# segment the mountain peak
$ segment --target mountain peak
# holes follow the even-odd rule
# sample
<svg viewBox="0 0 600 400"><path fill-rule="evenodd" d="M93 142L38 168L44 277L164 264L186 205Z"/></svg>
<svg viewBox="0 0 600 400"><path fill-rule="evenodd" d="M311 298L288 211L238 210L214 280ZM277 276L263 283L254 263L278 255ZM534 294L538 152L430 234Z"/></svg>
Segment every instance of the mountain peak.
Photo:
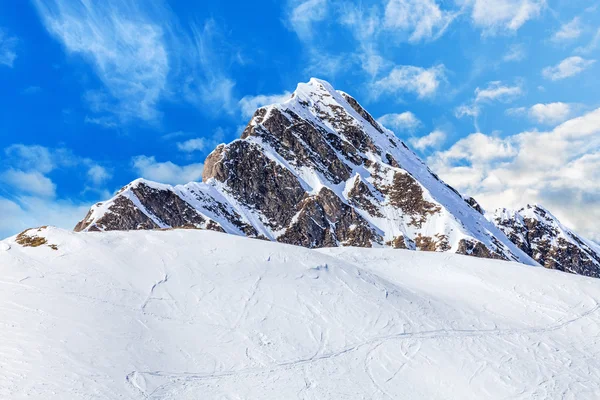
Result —
<svg viewBox="0 0 600 400"><path fill-rule="evenodd" d="M75 230L118 230L187 227L213 230L310 247L354 246L367 247L389 247L425 251L451 252L481 257L514 260L529 264L536 264L477 210L476 202L468 202L455 190L442 181L392 132L382 127L351 95L334 89L327 81L312 78L308 83L300 83L290 100L257 109L240 139L219 146L206 158L202 181L174 187L137 179L110 200L94 207Z"/></svg>
<svg viewBox="0 0 600 400"><path fill-rule="evenodd" d="M487 217L492 221L506 234L509 239L532 258L545 267L595 277L600 277L600 246L583 238L565 226L546 208L538 204L529 204L518 210L499 209Z"/></svg>

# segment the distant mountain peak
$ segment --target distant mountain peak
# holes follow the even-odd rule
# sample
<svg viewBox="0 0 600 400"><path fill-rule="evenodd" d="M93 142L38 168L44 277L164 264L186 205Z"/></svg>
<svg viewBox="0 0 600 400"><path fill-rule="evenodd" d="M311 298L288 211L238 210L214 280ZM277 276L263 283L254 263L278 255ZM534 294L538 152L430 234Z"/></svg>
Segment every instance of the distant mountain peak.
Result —
<svg viewBox="0 0 600 400"><path fill-rule="evenodd" d="M507 236L514 243L522 250L539 263L547 268L554 269L589 276L600 277L600 246L583 238L562 224L549 210L538 204L529 204L518 210L512 210L504 208L497 210L488 216Z"/></svg>

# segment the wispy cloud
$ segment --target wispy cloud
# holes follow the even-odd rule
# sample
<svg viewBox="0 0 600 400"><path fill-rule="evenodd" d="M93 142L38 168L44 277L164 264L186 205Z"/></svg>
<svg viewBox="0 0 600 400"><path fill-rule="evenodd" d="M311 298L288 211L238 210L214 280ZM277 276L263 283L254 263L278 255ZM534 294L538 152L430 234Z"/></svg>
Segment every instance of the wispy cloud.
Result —
<svg viewBox="0 0 600 400"><path fill-rule="evenodd" d="M195 163L181 166L169 161L165 162L158 162L154 156L148 156L140 155L132 158L132 166L135 172L142 177L164 183L175 184L182 184L194 181L200 181L202 177L203 163Z"/></svg>
<svg viewBox="0 0 600 400"><path fill-rule="evenodd" d="M562 43L576 39L581 35L582 31L580 17L575 17L569 22L562 25L559 30L554 33L551 38L552 41L558 43Z"/></svg>
<svg viewBox="0 0 600 400"><path fill-rule="evenodd" d="M176 144L179 151L190 153L198 151L204 151L207 147L207 140L204 138L193 138L183 142L179 142Z"/></svg>
<svg viewBox="0 0 600 400"><path fill-rule="evenodd" d="M90 204L82 204L66 199L50 199L42 197L30 196L22 196L10 199L5 197L0 196L0 227L0 239L12 235L16 234L28 228L44 225L51 225L60 227L66 229L72 229L75 225L86 213L89 210Z"/></svg>
<svg viewBox="0 0 600 400"><path fill-rule="evenodd" d="M550 125L563 122L569 118L573 111L572 106L569 104L561 102L555 102L551 103L539 103L534 105L529 108L525 107L513 108L506 110L506 114L512 116L526 116L538 123Z"/></svg>
<svg viewBox="0 0 600 400"><path fill-rule="evenodd" d="M416 149L420 151L425 151L426 149L433 148L435 149L440 147L446 139L446 133L440 130L435 130L430 133L426 135L421 137L417 137L409 139L409 143Z"/></svg>
<svg viewBox="0 0 600 400"><path fill-rule="evenodd" d="M71 183L80 178L84 191L106 196L106 190L103 186L113 176L107 168L88 158L80 157L66 148L51 148L35 145L14 144L4 149L4 156L0 158L0 228L0 238L13 234L30 227L50 224L69 229L85 214L90 205L71 201L59 192L59 186L51 179L55 171L68 171Z"/></svg>
<svg viewBox="0 0 600 400"><path fill-rule="evenodd" d="M105 128L112 129L116 128L120 125L111 117L104 116L102 117L94 117L86 116L84 120L85 124L91 124L100 126Z"/></svg>
<svg viewBox="0 0 600 400"><path fill-rule="evenodd" d="M234 97L234 88L237 83L225 73L224 62L221 58L222 49L226 47L226 41L216 23L213 19L209 19L200 26L193 24L191 28L192 32L192 45L182 50L189 52L180 72L183 80L183 93L187 101L214 113L223 111L233 115L236 111L235 107L237 102Z"/></svg>
<svg viewBox="0 0 600 400"><path fill-rule="evenodd" d="M503 85L501 81L491 81L486 88L476 88L475 93L475 102L484 102L497 101L508 102L523 94L523 88L519 85L511 86Z"/></svg>
<svg viewBox="0 0 600 400"><path fill-rule="evenodd" d="M30 195L34 195L44 197L54 197L56 193L56 186L52 181L52 180L37 171L26 171L10 169L0 174L0 181L11 186L19 192Z"/></svg>
<svg viewBox="0 0 600 400"><path fill-rule="evenodd" d="M503 57L504 62L514 62L521 61L526 58L527 54L526 53L525 47L521 44L518 44L510 46L508 50Z"/></svg>
<svg viewBox="0 0 600 400"><path fill-rule="evenodd" d="M408 32L408 40L411 42L417 42L423 40L434 40L443 35L447 28L457 15L457 13L442 10L435 0L389 0L385 8L384 25L386 29Z"/></svg>
<svg viewBox="0 0 600 400"><path fill-rule="evenodd" d="M4 149L5 157L2 161L2 165L7 169L9 180L15 188L23 190L31 186L39 187L39 189L31 188L27 189L27 193L50 193L51 182L47 175L56 170L63 170L77 168L87 170L87 176L92 184L101 185L113 176L106 168L89 158L77 156L67 148L50 148L38 145L14 144ZM28 183L24 186L15 184L19 175Z"/></svg>
<svg viewBox="0 0 600 400"><path fill-rule="evenodd" d="M88 118L88 122L106 125L107 118L115 115L120 123L138 120L155 123L161 118L160 101L184 99L207 110L227 108L234 104L231 93L236 83L225 75L223 65L217 60L219 52L215 51L218 28L211 19L199 27L193 24L189 30L181 26L174 15L161 0L144 4L131 0L108 0L99 2L60 0L33 0L41 18L49 32L62 44L68 53L82 56L94 69L103 86L88 91L85 96L92 110L99 115Z"/></svg>
<svg viewBox="0 0 600 400"><path fill-rule="evenodd" d="M294 0L290 2L291 10L289 16L289 22L293 30L303 39L307 39L312 38L313 32L312 27L313 23L321 21L326 18L328 11L328 0Z"/></svg>
<svg viewBox="0 0 600 400"><path fill-rule="evenodd" d="M588 54L592 52L597 49L600 45L600 28L598 28L590 41L587 45L578 47L575 51L576 53L581 54Z"/></svg>
<svg viewBox="0 0 600 400"><path fill-rule="evenodd" d="M258 108L268 105L284 102L290 98L292 94L286 90L284 93L280 94L267 95L245 96L239 101L242 117L246 118L250 118Z"/></svg>
<svg viewBox="0 0 600 400"><path fill-rule="evenodd" d="M16 37L10 36L0 27L0 65L6 66L12 68L17 57L16 50L17 43L18 41Z"/></svg>
<svg viewBox="0 0 600 400"><path fill-rule="evenodd" d="M148 121L156 120L159 116L157 108L162 92L166 89L169 70L169 59L164 30L147 11L150 7L141 7L132 1L75 2L63 0L33 0L48 31L60 41L69 53L80 54L91 63L104 86L94 97L103 97L103 102L97 101L95 105L99 111L117 114L122 121L137 118Z"/></svg>
<svg viewBox="0 0 600 400"><path fill-rule="evenodd" d="M593 65L597 61L587 59L577 56L572 56L565 59L555 66L551 66L547 67L542 70L542 75L547 79L554 80L552 81L568 78L577 75Z"/></svg>
<svg viewBox="0 0 600 400"><path fill-rule="evenodd" d="M386 114L380 117L377 121L381 124L386 127L396 131L407 131L411 132L415 130L423 124L411 111L407 111L402 113L396 113Z"/></svg>
<svg viewBox="0 0 600 400"><path fill-rule="evenodd" d="M101 185L111 178L112 178L112 174L104 167L99 165L94 164L89 167L87 173L88 178L97 186Z"/></svg>
<svg viewBox="0 0 600 400"><path fill-rule="evenodd" d="M478 119L485 105L495 102L499 102L508 103L521 96L524 94L523 89L520 83L513 85L508 85L504 84L500 81L493 81L488 83L487 87L483 88L477 87L474 92L475 96L470 103L460 105L455 110L455 116L458 118L469 117L473 118L474 126L477 132L480 131Z"/></svg>
<svg viewBox="0 0 600 400"><path fill-rule="evenodd" d="M445 69L444 65L437 65L427 69L415 66L402 65L394 67L388 75L376 81L372 85L372 94L377 97L383 94L395 94L405 92L414 93L421 99L434 97L441 84L446 78Z"/></svg>
<svg viewBox="0 0 600 400"><path fill-rule="evenodd" d="M471 5L472 9L471 16L474 25L484 29L484 34L494 34L502 32L515 32L528 21L535 18L540 15L546 4L546 0L504 0L500 1L480 0L463 0L459 2L465 5Z"/></svg>

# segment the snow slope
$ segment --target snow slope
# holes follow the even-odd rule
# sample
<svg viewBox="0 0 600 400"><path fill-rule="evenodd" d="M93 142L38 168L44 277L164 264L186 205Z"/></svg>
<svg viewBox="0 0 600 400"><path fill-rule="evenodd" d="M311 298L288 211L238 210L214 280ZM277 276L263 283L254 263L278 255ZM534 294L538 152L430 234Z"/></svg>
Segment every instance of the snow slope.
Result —
<svg viewBox="0 0 600 400"><path fill-rule="evenodd" d="M25 243L43 244L38 247L22 247L13 237L0 243L0 398L13 399L507 399L596 399L600 397L600 281L519 264L441 253L426 253L403 250L341 248L315 250L213 232L192 230L80 233L48 228L28 231Z"/></svg>

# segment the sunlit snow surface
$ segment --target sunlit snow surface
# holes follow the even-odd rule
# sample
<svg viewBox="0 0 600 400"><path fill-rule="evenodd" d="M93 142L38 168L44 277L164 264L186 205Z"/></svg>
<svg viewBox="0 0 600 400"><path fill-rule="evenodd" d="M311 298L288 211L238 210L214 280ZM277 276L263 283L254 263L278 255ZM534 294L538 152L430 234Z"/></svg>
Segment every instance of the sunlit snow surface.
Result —
<svg viewBox="0 0 600 400"><path fill-rule="evenodd" d="M38 233L58 247L23 248L10 239L0 244L0 399L491 399L600 399L600 281L525 265L446 254L380 249L375 250L343 248L318 251L204 231L151 231L78 234L51 228Z"/></svg>

